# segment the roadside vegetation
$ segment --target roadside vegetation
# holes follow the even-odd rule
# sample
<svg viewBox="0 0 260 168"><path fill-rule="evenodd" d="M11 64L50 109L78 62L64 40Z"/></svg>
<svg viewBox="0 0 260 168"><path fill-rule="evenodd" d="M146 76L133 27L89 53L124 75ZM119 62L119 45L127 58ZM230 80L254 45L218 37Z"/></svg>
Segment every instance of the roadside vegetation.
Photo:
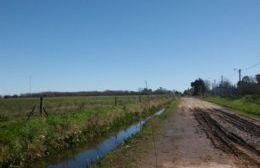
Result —
<svg viewBox="0 0 260 168"><path fill-rule="evenodd" d="M147 123L138 134L134 136L125 142L125 144L116 149L107 155L102 160L97 163L94 167L99 168L104 168L111 167L115 168L120 167L125 164L125 167L140 167L139 163L142 160L146 153L150 151L150 150L154 150L154 140L156 141L157 138L163 128L166 119L175 112L179 103L179 99L175 98L163 114L155 118Z"/></svg>
<svg viewBox="0 0 260 168"><path fill-rule="evenodd" d="M26 115L36 103L37 105L39 100L34 98L0 99L0 113L1 117L0 128L0 167L26 167L28 162L57 153L63 150L74 146L78 144L87 143L91 143L100 137L117 130L152 114L157 110L171 102L172 97L166 95L146 96L133 95L129 96L106 96L74 97L46 98L44 105L48 113L48 117L41 117L36 109L34 116L27 121Z"/></svg>
<svg viewBox="0 0 260 168"><path fill-rule="evenodd" d="M247 96L237 97L225 97L227 98L219 97L207 97L206 100L210 102L214 103L230 108L243 112L256 115L260 115L260 96L256 96L248 95Z"/></svg>
<svg viewBox="0 0 260 168"><path fill-rule="evenodd" d="M216 84L216 80L214 83L210 83L210 81L201 79L201 78L197 79L193 82L191 82L191 89L185 90L184 93L186 95L198 96L203 97L208 101L230 108L249 114L260 115L260 74L256 74L255 76L243 76L239 82L234 86L229 80L222 77L222 80Z"/></svg>
<svg viewBox="0 0 260 168"><path fill-rule="evenodd" d="M69 112L75 111L79 111L83 109L91 109L95 107L104 107L113 106L115 103L115 96L75 96L73 97L48 97L44 98L44 105L46 108L47 112L52 112L49 114L65 114ZM15 118L26 118L26 114L31 111L34 105L39 105L39 97L35 98L16 98L0 99L0 114L2 121L11 120ZM128 95L130 96L117 96L117 105L123 105L136 103L143 100L145 101L147 98L147 96ZM39 113L36 111L37 115ZM37 109L38 111L38 106Z"/></svg>

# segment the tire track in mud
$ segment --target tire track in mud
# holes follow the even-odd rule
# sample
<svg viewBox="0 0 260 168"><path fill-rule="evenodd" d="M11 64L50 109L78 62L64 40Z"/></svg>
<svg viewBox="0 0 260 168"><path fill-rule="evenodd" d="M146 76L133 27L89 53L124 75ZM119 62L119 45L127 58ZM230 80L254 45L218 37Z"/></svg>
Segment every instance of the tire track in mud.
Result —
<svg viewBox="0 0 260 168"><path fill-rule="evenodd" d="M260 152L258 148L259 144L259 136L260 126L253 123L236 115L229 113L219 109L207 109L207 110L199 108L194 108L193 113L195 118L199 123L215 147L220 149L227 153L232 153L239 159L245 161L246 164L252 166L260 167ZM252 139L256 141L256 143L248 143L248 137ZM245 140L245 134L249 135ZM237 128L240 131L236 131ZM241 133L243 134L238 134Z"/></svg>
<svg viewBox="0 0 260 168"><path fill-rule="evenodd" d="M225 120L225 121L230 123L234 125L238 128L243 131L249 132L250 134L255 136L260 137L260 126L254 123L252 122L254 121L249 121L238 116L234 114L229 113L226 111L219 109L215 108L212 110L210 110L216 113L214 114L217 114Z"/></svg>

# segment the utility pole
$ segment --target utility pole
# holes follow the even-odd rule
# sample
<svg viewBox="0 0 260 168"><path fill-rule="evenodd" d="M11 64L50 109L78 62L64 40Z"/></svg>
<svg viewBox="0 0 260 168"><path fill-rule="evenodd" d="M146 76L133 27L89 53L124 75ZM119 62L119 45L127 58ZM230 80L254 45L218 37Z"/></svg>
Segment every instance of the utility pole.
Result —
<svg viewBox="0 0 260 168"><path fill-rule="evenodd" d="M223 75L221 75L221 79L220 90L220 96L223 96L223 81L224 83Z"/></svg>
<svg viewBox="0 0 260 168"><path fill-rule="evenodd" d="M239 83L241 80L241 76L242 70L240 69L238 70L239 76Z"/></svg>
<svg viewBox="0 0 260 168"><path fill-rule="evenodd" d="M239 75L239 83L242 79L242 69L240 67L239 69L235 68L234 71L237 71Z"/></svg>
<svg viewBox="0 0 260 168"><path fill-rule="evenodd" d="M148 99L148 109L147 110L151 109L150 108L150 98L148 88L148 84L146 80L145 82L146 88L146 92Z"/></svg>
<svg viewBox="0 0 260 168"><path fill-rule="evenodd" d="M216 90L217 92L216 88L217 84L216 86L216 79L214 79L214 82L212 86L212 90L214 94L218 94L217 93Z"/></svg>
<svg viewBox="0 0 260 168"><path fill-rule="evenodd" d="M29 76L29 92L30 96L32 96L31 85L31 76Z"/></svg>
<svg viewBox="0 0 260 168"><path fill-rule="evenodd" d="M151 129L152 137L154 149L155 159L156 157L156 163L155 167L157 168L157 151L156 144L154 136L154 129L153 124L152 122ZM145 110L149 111L150 109L150 97L148 89L148 84L146 80L145 82L146 88L148 99L148 109Z"/></svg>

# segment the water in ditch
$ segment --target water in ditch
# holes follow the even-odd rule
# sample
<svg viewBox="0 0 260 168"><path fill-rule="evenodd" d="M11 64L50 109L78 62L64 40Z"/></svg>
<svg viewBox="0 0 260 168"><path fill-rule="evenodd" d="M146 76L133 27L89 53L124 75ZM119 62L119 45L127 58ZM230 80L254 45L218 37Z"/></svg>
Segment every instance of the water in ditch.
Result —
<svg viewBox="0 0 260 168"><path fill-rule="evenodd" d="M119 146L124 144L127 139L133 136L139 132L142 128L142 127L146 122L154 117L162 114L165 110L166 109L161 109L153 115L143 120L128 127L127 129L119 131L117 134L106 139L95 147L95 148L84 150L86 151L81 151L80 153L76 154L70 158L55 164L51 164L47 165L47 168L76 168L74 167L81 168L87 168L96 163L99 159L103 157L108 153Z"/></svg>

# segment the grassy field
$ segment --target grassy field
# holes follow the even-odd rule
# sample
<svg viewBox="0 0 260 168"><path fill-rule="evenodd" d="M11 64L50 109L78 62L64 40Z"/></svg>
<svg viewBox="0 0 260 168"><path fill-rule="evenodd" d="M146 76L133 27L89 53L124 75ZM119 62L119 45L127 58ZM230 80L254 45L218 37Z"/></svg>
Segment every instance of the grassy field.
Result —
<svg viewBox="0 0 260 168"><path fill-rule="evenodd" d="M144 127L138 134L126 141L125 145L123 145L117 149L116 149L110 153L106 156L93 167L98 168L103 168L122 167L122 165L127 168L133 168L140 167L139 163L149 150L153 150L153 144L154 146L153 140L158 138L158 136L162 130L164 123L165 120L177 110L179 99L174 99L176 100L172 101L168 109L161 115L148 122ZM153 165L150 166L153 167Z"/></svg>
<svg viewBox="0 0 260 168"><path fill-rule="evenodd" d="M260 115L260 96L252 96L248 95L250 96L238 97L230 98L212 97L207 97L206 100L210 102L214 103L230 108L243 112L250 114L259 115Z"/></svg>
<svg viewBox="0 0 260 168"><path fill-rule="evenodd" d="M85 97L55 97L45 98L44 101L44 105L47 111L48 111L52 114L56 114L65 113L73 111L78 111L82 109L89 108L91 108L95 106L113 106L115 102L115 97L113 96L89 96ZM39 98L11 98L9 99L0 99L0 116L2 120L7 120L11 118L18 117L25 117L27 113L31 111L34 105L39 105ZM139 96L138 96L132 95L134 96L117 96L118 104L119 105L124 105L132 103L136 103L139 102ZM145 101L147 98L147 96L141 96L141 99Z"/></svg>
<svg viewBox="0 0 260 168"><path fill-rule="evenodd" d="M30 120L26 121L26 115L31 109L35 105L39 104L39 100L27 98L21 99L0 99L0 112L1 116L0 129L0 145L1 149L0 154L0 167L9 166L17 166L22 167L26 166L26 162L30 161L50 155L84 142L93 142L97 137L101 137L110 132L117 130L151 114L156 110L169 103L172 98L165 96L151 96L148 104L148 96L142 96L140 101L140 96L117 96L117 106L115 106L115 96L97 96L95 97L73 97L51 98L46 98L44 102L45 107L49 115L47 118L39 116L39 110L35 111L35 115Z"/></svg>

